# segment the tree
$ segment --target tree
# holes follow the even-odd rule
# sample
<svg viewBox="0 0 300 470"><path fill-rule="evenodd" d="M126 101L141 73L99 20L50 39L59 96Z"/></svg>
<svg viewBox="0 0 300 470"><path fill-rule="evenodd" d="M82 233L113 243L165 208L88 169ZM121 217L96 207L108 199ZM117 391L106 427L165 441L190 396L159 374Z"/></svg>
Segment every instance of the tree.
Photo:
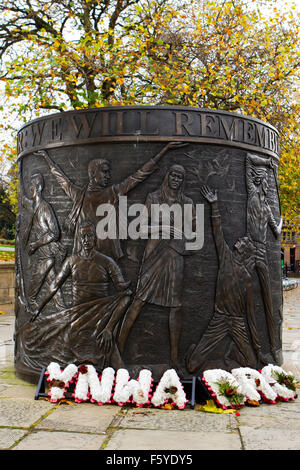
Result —
<svg viewBox="0 0 300 470"><path fill-rule="evenodd" d="M8 196L8 184L1 179L0 182L0 238L9 240L14 238L15 225L16 217L12 207L11 206Z"/></svg>
<svg viewBox="0 0 300 470"><path fill-rule="evenodd" d="M143 29L142 25L162 29L166 24L166 19L176 13L168 4L168 0L153 2L133 0L59 0L55 1L37 0L30 2L26 0L5 0L0 7L3 20L1 26L2 32L0 36L1 43L0 52L2 58L3 72L2 79L6 81L6 91L8 95L23 96L24 102L20 109L21 114L26 108L63 110L74 108L89 107L120 103L125 104L136 100L139 93L132 93L131 88L134 79L140 80L143 66L139 61L139 50L143 40L138 36Z"/></svg>
<svg viewBox="0 0 300 470"><path fill-rule="evenodd" d="M296 221L300 200L297 189L299 182L299 171L296 166L300 145L297 133L299 126L299 105L297 98L300 64L298 16L293 6L279 8L277 4L269 0L196 0L185 3L168 0L4 0L0 6L1 17L0 42L1 78L5 84L7 97L21 98L10 107L27 120L30 112L37 116L42 113L87 107L122 104L174 104L227 110L249 115L268 121L278 129L282 149L280 179L283 214Z"/></svg>

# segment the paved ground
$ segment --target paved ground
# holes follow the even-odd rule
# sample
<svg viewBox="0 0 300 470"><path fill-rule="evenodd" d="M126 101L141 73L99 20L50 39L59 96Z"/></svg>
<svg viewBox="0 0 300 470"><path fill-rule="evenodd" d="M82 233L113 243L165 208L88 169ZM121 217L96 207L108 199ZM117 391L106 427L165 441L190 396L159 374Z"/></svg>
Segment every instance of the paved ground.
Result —
<svg viewBox="0 0 300 470"><path fill-rule="evenodd" d="M190 409L182 410L167 410L118 407L113 405L99 406L87 403L79 404L62 404L56 405L44 400L34 401L35 387L15 378L13 366L13 316L0 315L0 449L25 450L102 450L106 451L131 450L180 450L185 451L198 450L300 450L300 397L293 402L270 405L263 405L257 408L245 407L240 410L240 417L233 414L214 414ZM284 369L292 371L300 380L300 286L295 290L284 294L285 299L283 331ZM111 456L110 452L104 452L103 456Z"/></svg>

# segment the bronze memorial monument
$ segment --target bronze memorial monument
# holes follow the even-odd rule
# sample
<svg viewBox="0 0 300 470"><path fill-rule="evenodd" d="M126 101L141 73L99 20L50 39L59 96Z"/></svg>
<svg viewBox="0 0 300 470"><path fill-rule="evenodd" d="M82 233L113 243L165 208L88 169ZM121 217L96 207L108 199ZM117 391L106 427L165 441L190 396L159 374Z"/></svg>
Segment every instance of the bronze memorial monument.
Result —
<svg viewBox="0 0 300 470"><path fill-rule="evenodd" d="M229 371L236 367L260 368L269 363L281 365L282 296L280 256L281 217L278 184L279 149L277 131L267 123L245 116L222 111L172 106L126 106L81 110L49 115L30 122L21 128L18 135L18 154L20 187L16 242L15 365L18 376L33 382L37 381L43 368L53 361L63 367L69 364L92 364L100 373L105 367L126 368L132 377L137 377L141 369L150 369L156 381L169 368L175 369L181 379L187 380L207 369L218 368Z"/></svg>

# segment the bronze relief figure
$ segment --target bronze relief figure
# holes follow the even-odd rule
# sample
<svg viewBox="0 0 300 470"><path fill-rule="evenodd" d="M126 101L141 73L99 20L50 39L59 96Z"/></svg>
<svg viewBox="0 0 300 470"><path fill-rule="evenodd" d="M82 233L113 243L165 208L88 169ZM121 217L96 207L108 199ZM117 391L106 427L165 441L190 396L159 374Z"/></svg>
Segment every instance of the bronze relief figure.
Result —
<svg viewBox="0 0 300 470"><path fill-rule="evenodd" d="M177 239L176 234L176 226L174 219L174 213L168 212L170 216L170 228L162 225L163 217L150 219L149 231L154 228L159 231L157 238L149 238L146 245L140 268L134 300L127 311L122 324L118 341L120 350L124 351L127 338L136 319L145 304L149 303L170 308L169 321L170 354L172 367L179 368L178 359L178 349L181 330L182 310L182 296L184 267L185 241L184 233L180 233ZM174 165L169 168L159 189L147 196L145 204L147 214L151 214L151 207L160 205L168 210L176 203L183 209L185 204L193 205L193 218L195 215L193 201L184 194L185 169L180 165ZM169 229L170 239L163 239L163 231Z"/></svg>
<svg viewBox="0 0 300 470"><path fill-rule="evenodd" d="M175 368L182 379L189 380L205 367L229 369L239 366L261 367L266 361L280 363L281 291L279 236L280 232L278 186L275 173L279 160L277 131L268 124L249 117L228 112L177 106L115 106L44 116L24 125L18 135L18 159L20 175L19 214L16 238L15 367L20 377L36 381L44 367L54 360L63 367L72 362L93 364L99 373L104 367L125 368L135 378L142 368L149 368L155 381L169 368ZM198 198L199 188L204 185L219 189L219 199L209 187L202 188L202 197ZM178 229L176 206L181 208L182 224ZM185 230L186 205L190 207L188 214L189 228ZM178 151L183 145L189 146L187 152ZM109 230L111 221L115 228L114 234ZM141 225L144 211L146 225ZM112 217L105 212L111 207Z"/></svg>
<svg viewBox="0 0 300 470"><path fill-rule="evenodd" d="M277 360L275 326L269 270L267 255L267 227L270 226L276 238L280 236L282 224L282 219L277 223L267 200L268 186L268 173L267 168L272 168L273 164L272 159L268 159L252 154L247 154L246 161L246 183L248 195L247 206L247 234L254 246L254 253L255 253L253 265L258 275L261 287L262 296L264 301L265 311L268 328L271 352L276 363Z"/></svg>
<svg viewBox="0 0 300 470"><path fill-rule="evenodd" d="M21 204L29 213L29 220L22 237L23 246L27 252L30 259L34 258L30 270L31 274L27 291L27 299L31 309L36 308L37 302L37 298L44 283L48 286L56 275L55 265L56 259L62 261L66 254L66 250L60 242L60 230L58 224L57 219L51 206L43 197L44 179L41 173L37 172L31 175L29 190L30 197L26 196L21 173L20 172L21 196ZM56 309L63 309L65 306L62 294L59 289L53 299Z"/></svg>
<svg viewBox="0 0 300 470"><path fill-rule="evenodd" d="M94 224L87 221L79 225L79 232L80 250L66 258L61 269L49 287L48 293L39 304L34 312L30 323L25 325L22 335L24 350L30 353L31 358L39 356L39 361L44 357L43 345L47 345L47 356L50 351L53 358L59 356L68 362L93 364L101 369L107 366L122 367L122 361L115 340L115 329L130 301L131 292L128 288L130 283L125 281L118 265L113 259L101 253L95 249L96 237ZM72 279L73 307L50 314L41 311L70 275ZM35 346L33 338L39 338L40 350ZM111 282L116 293L110 294L109 289Z"/></svg>
<svg viewBox="0 0 300 470"><path fill-rule="evenodd" d="M170 142L156 155L147 162L139 169L120 183L111 185L111 169L110 164L107 160L99 158L91 160L88 165L88 173L89 181L87 185L81 186L72 182L52 159L46 151L41 151L36 154L43 156L48 164L51 172L68 197L73 201L73 206L65 224L68 229L74 235L73 254L79 250L80 245L78 229L81 223L86 220L94 221L95 226L99 219L96 215L97 209L100 204L109 204L117 208L119 197L126 194L135 187L147 178L158 168L157 163L168 150L182 145L177 142ZM103 238L97 237L96 245L98 250L116 259L122 258L123 254L118 234L115 238Z"/></svg>
<svg viewBox="0 0 300 470"><path fill-rule="evenodd" d="M201 190L203 197L210 203L212 212L211 218L214 238L219 262L219 267L216 288L214 313L205 332L197 345L191 345L186 356L187 369L191 374L210 366L209 360L216 361L218 348L225 339L229 339L229 346L225 355L221 358L223 368L231 369L233 364L237 364L242 367L251 367L256 368L259 362L263 361L261 353L261 348L258 336L254 308L253 289L251 276L246 267L245 263L254 250L251 241L246 237L238 239L231 251L224 238L219 210L217 193L204 186ZM250 330L250 338L247 330Z"/></svg>

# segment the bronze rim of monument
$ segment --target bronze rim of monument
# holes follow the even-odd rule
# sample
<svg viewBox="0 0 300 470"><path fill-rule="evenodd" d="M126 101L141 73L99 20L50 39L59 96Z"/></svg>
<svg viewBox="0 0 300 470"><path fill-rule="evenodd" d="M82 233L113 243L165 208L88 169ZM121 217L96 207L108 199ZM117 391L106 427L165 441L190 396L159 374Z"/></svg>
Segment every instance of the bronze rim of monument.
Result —
<svg viewBox="0 0 300 470"><path fill-rule="evenodd" d="M107 366L128 368L131 376L137 376L140 368L149 368L158 379L167 368L176 368L181 378L188 378L206 368L222 368L226 370L240 366L259 368L268 363L281 363L282 300L280 262L280 206L278 186L279 145L277 131L269 124L254 118L229 112L176 106L122 106L78 110L45 116L25 124L18 133L18 153L20 184L19 209L16 234L16 295L15 362L17 374L27 380L36 381L42 368L54 361L63 366L70 362L93 364L100 371ZM185 237L177 241L174 232L170 240L134 239L121 235L121 226L117 228L118 236L113 240L99 240L94 232L100 219L96 212L99 205L108 203L120 211L120 196L128 196L128 204L141 203L148 209L153 204L191 206L193 231L199 214L203 217L203 248L193 251L186 250ZM150 227L161 223L153 218L149 218Z"/></svg>
<svg viewBox="0 0 300 470"><path fill-rule="evenodd" d="M24 125L18 133L18 154L19 158L39 149L49 149L67 146L93 144L109 142L159 142L178 141L227 146L265 154L279 160L278 132L274 127L267 123L258 119L234 113L203 108L194 108L175 106L117 106L87 109L57 113L36 119ZM165 131L156 127L157 120L163 122ZM125 127L130 113L134 119Z"/></svg>

